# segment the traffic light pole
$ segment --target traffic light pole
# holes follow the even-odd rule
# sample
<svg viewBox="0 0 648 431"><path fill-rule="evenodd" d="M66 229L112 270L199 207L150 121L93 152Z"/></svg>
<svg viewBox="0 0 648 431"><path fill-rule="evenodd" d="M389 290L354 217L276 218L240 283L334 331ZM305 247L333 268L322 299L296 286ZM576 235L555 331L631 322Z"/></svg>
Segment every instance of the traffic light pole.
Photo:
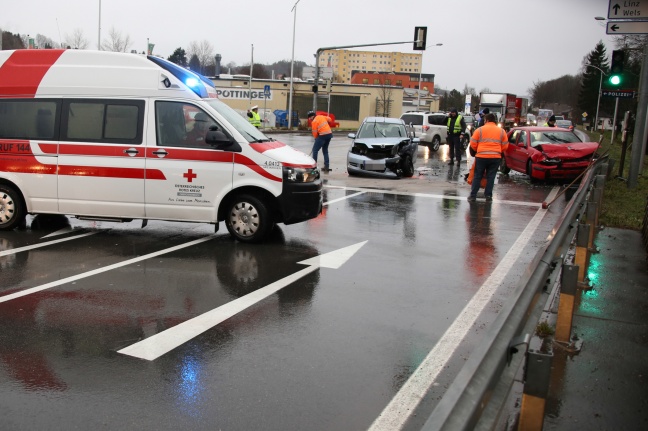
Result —
<svg viewBox="0 0 648 431"><path fill-rule="evenodd" d="M639 93L633 141L632 146L631 159L628 180L628 188L631 189L637 186L638 177L641 171L643 164L643 159L647 137L646 132L648 128L646 124L648 119L648 43L644 47L643 61L641 69L641 77L639 87Z"/></svg>

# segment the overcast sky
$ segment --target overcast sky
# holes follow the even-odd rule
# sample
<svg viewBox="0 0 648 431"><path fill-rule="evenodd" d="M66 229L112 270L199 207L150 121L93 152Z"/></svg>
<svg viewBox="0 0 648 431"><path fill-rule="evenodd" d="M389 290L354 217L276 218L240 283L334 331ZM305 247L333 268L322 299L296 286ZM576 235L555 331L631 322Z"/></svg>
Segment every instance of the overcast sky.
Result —
<svg viewBox="0 0 648 431"><path fill-rule="evenodd" d="M493 91L526 95L534 82L544 81L579 72L583 58L602 40L611 54L614 42L605 33L605 27L594 16L607 16L609 0L401 0L300 0L297 6L294 49L294 59L314 65L314 53L322 47L413 41L415 26L428 26L427 49L424 53L423 73L434 73L436 87L461 91L466 84L478 92L486 87ZM34 36L39 33L61 42L77 28L82 30L92 49L96 49L101 16L101 38L105 38L112 27L133 40L132 50L145 51L147 39L155 44L154 53L168 58L178 46L186 50L192 41L209 40L222 58L222 63L249 64L254 44L254 62L266 64L281 60L290 60L292 55L294 14L292 10L296 0L193 0L189 1L149 0L30 0L26 2L2 0L0 28L6 31ZM358 50L413 52L411 44L358 48Z"/></svg>

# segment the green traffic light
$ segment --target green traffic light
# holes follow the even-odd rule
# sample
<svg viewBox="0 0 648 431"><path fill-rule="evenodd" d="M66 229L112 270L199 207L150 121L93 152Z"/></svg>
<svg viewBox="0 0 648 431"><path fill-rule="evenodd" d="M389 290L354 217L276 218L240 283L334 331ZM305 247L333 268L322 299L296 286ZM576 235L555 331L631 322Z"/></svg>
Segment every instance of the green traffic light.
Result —
<svg viewBox="0 0 648 431"><path fill-rule="evenodd" d="M619 85L621 82L621 76L619 75L611 75L609 79L610 84L615 85Z"/></svg>

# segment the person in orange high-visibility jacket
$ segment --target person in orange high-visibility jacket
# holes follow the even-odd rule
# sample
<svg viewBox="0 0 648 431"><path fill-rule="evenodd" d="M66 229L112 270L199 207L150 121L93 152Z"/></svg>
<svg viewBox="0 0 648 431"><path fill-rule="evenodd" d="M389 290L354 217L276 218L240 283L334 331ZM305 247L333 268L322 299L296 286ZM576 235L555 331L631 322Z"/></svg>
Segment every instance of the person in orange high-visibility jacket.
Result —
<svg viewBox="0 0 648 431"><path fill-rule="evenodd" d="M508 140L506 132L496 124L495 114L488 113L485 117L485 122L484 126L478 128L472 135L470 143L470 153L476 157L475 164L475 175L472 182L470 195L468 201L474 202L481 185L481 180L485 171L487 182L484 193L487 201L492 201L492 194L497 171L500 165L502 154L508 147Z"/></svg>
<svg viewBox="0 0 648 431"><path fill-rule="evenodd" d="M316 115L314 111L309 111L307 115L308 119L312 119L311 126L312 133L315 138L315 140L312 151L312 157L317 162L318 153L321 148L324 158L324 165L323 172L330 172L329 165L329 154L328 150L330 142L332 138L332 132L329 123L331 121L330 117L322 115Z"/></svg>

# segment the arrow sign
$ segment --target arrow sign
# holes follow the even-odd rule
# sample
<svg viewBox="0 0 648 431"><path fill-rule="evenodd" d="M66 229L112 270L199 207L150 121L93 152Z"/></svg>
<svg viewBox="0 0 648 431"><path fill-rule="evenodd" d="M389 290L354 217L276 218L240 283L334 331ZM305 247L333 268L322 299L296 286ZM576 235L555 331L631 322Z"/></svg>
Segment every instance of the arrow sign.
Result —
<svg viewBox="0 0 648 431"><path fill-rule="evenodd" d="M607 19L644 19L648 17L648 0L637 0L631 1L627 0L623 1L615 0L610 0Z"/></svg>
<svg viewBox="0 0 648 431"><path fill-rule="evenodd" d="M210 329L307 275L322 267L327 268L338 269L360 249L368 241L365 241L302 261L297 263L307 265L308 267L237 299L168 329L141 341L119 350L118 353L152 361Z"/></svg>
<svg viewBox="0 0 648 431"><path fill-rule="evenodd" d="M644 34L648 33L648 21L607 21L606 34ZM648 3L648 0L645 2Z"/></svg>

